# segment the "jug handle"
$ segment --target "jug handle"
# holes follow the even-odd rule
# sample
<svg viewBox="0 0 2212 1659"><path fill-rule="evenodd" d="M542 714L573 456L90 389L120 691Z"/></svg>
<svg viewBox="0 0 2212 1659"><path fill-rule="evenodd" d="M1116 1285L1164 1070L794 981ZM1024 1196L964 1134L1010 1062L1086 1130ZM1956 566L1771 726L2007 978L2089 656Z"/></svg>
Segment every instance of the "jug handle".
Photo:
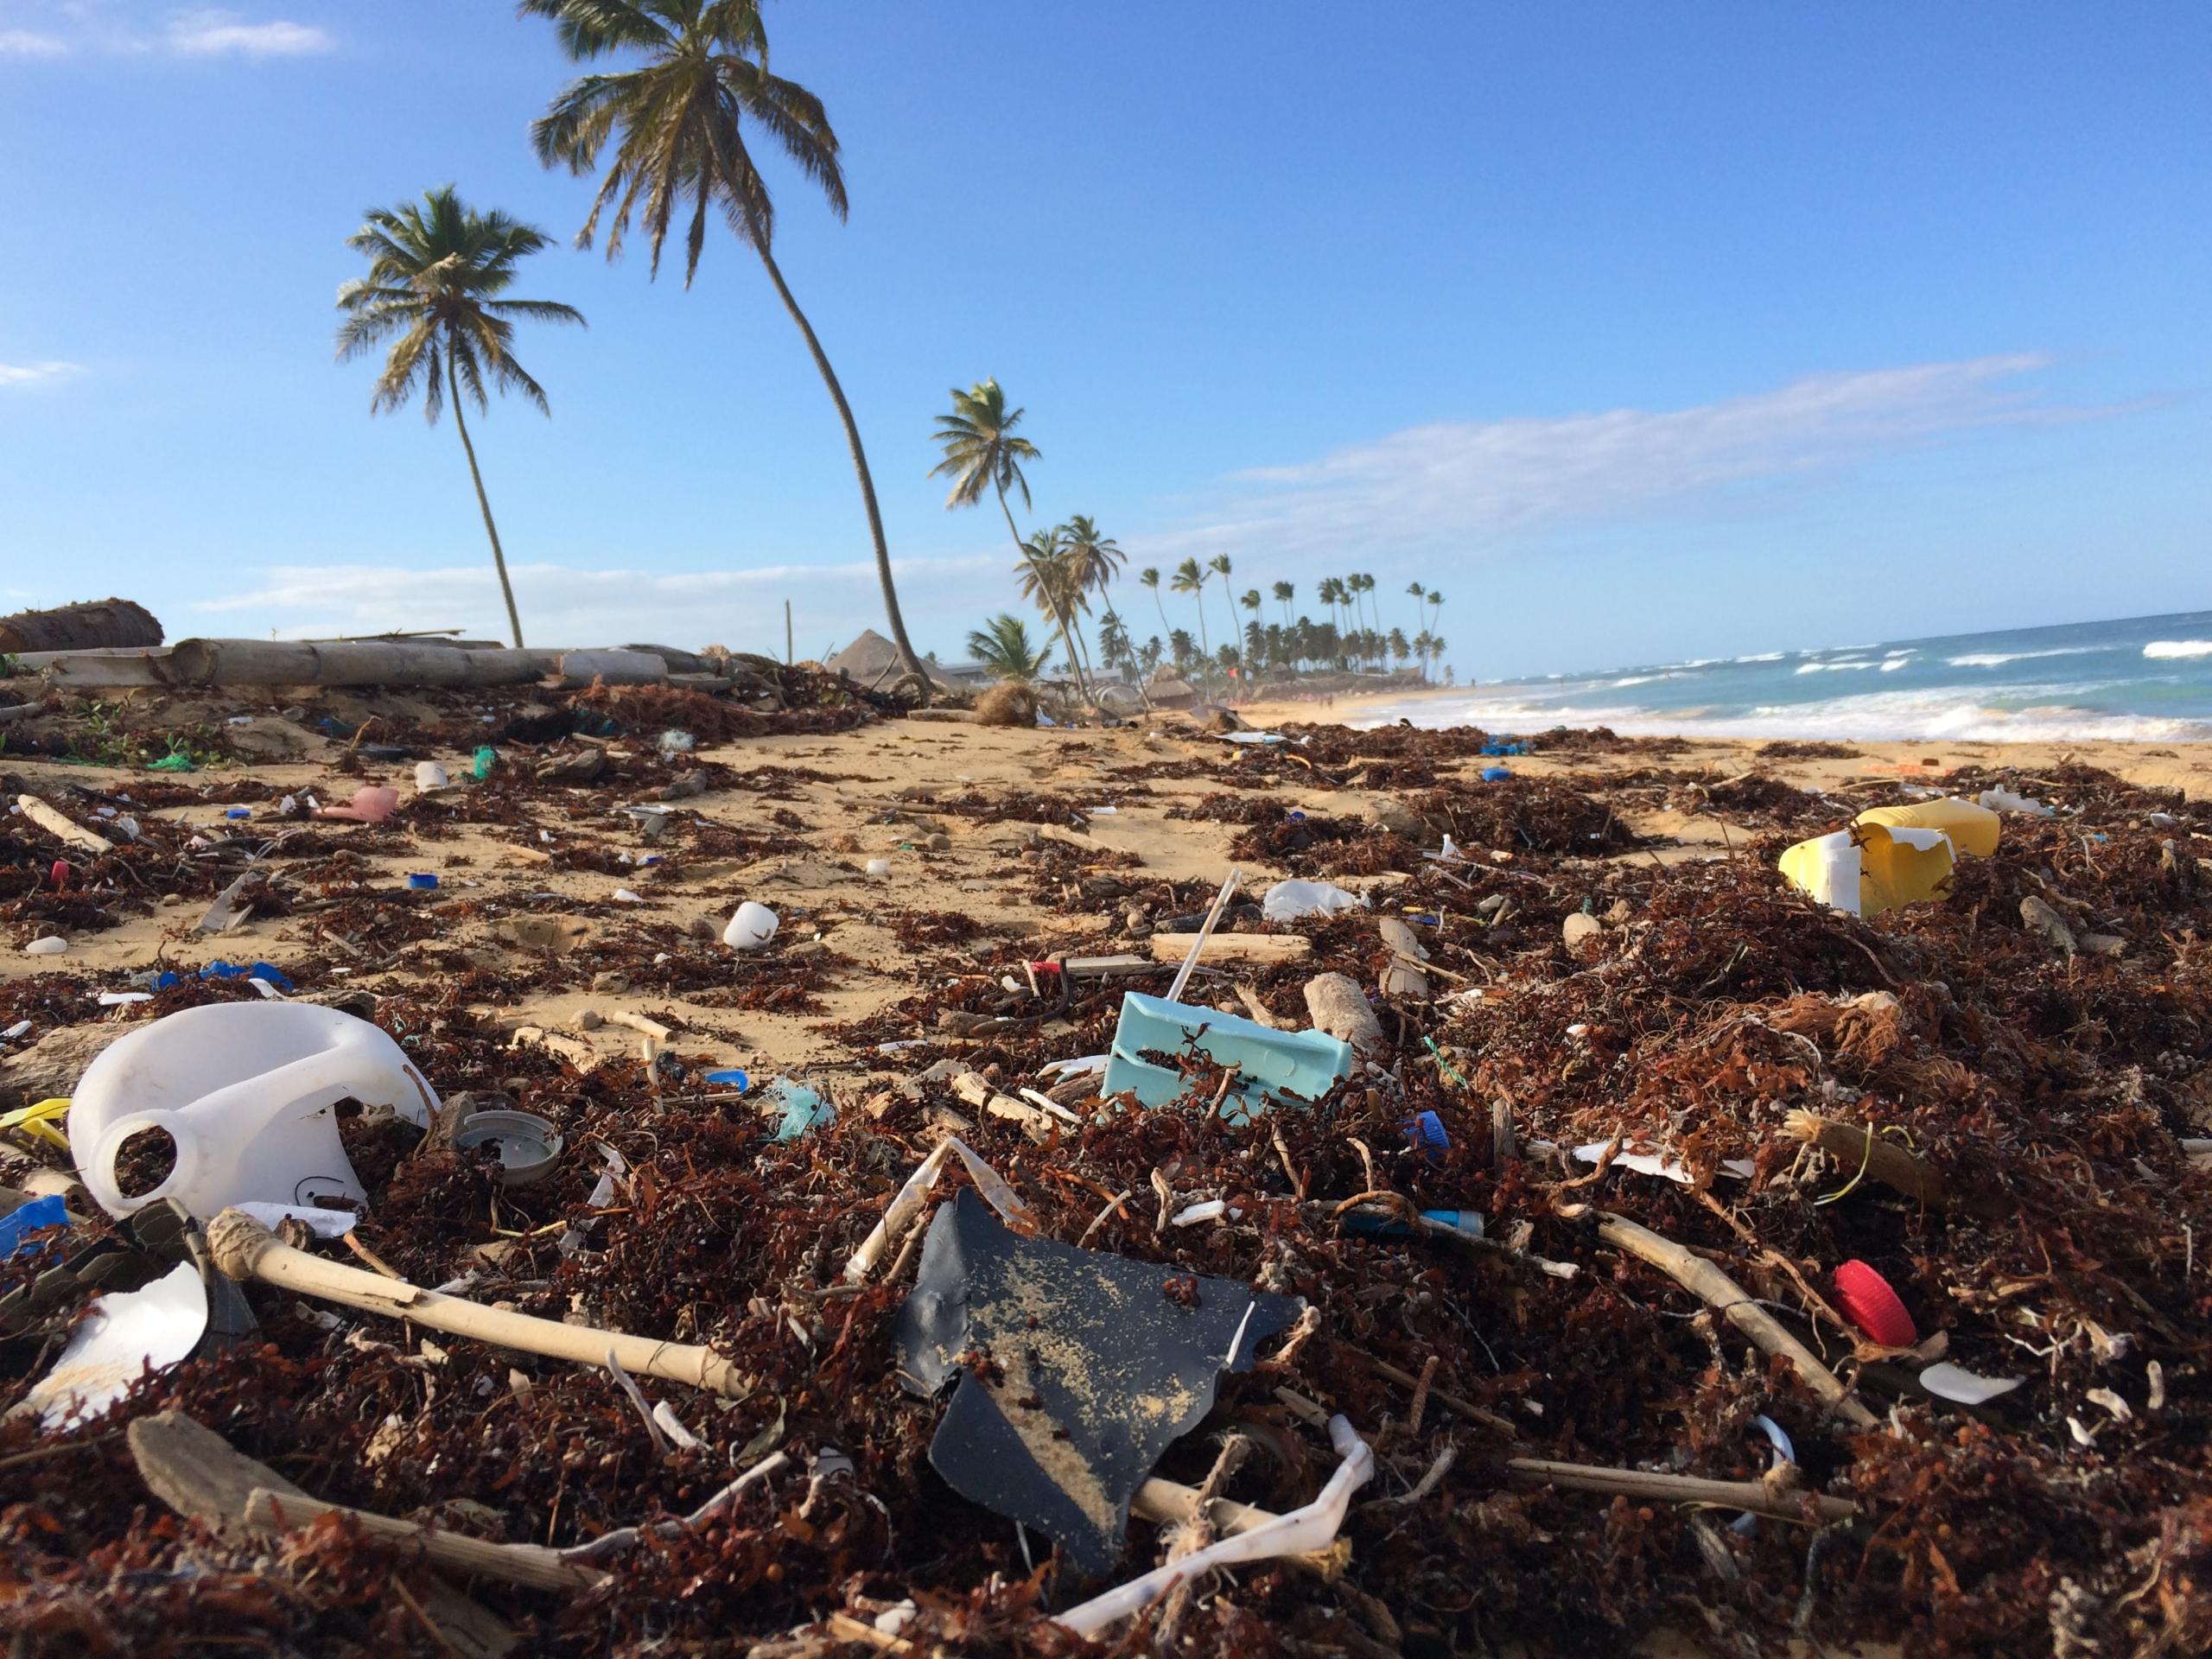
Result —
<svg viewBox="0 0 2212 1659"><path fill-rule="evenodd" d="M162 1200L183 1185L198 1172L200 1147L190 1128L169 1113L142 1111L124 1116L111 1124L92 1154L92 1171L114 1196L114 1202L106 1205L118 1214L128 1215ZM114 1167L124 1142L131 1135L144 1128L157 1128L168 1136L175 1149L175 1161L170 1174L152 1191L138 1197L123 1196Z"/></svg>

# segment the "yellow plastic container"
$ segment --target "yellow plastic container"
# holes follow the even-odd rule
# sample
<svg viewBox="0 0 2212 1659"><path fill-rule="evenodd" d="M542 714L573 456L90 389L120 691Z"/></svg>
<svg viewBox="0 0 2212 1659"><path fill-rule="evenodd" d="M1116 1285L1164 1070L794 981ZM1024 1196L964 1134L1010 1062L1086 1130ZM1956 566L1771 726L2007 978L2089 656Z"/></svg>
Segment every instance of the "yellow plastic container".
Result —
<svg viewBox="0 0 2212 1659"><path fill-rule="evenodd" d="M1944 832L1923 826L1891 826L1864 823L1794 845L1783 855L1778 866L1784 876L1818 901L1861 918L1940 896L1955 868L1954 844Z"/></svg>
<svg viewBox="0 0 2212 1659"><path fill-rule="evenodd" d="M1853 820L1856 824L1940 830L1948 836L1958 851L1979 856L1993 855L1999 843L2001 821L1999 813L1972 801L1958 798L1946 798L1904 805L1870 809Z"/></svg>

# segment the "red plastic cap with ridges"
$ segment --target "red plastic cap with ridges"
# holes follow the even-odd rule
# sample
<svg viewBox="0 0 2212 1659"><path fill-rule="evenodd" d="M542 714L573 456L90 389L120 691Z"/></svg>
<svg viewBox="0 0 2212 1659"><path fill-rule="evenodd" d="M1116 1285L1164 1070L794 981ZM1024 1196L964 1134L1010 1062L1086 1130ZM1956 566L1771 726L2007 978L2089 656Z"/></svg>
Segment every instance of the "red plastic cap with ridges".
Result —
<svg viewBox="0 0 2212 1659"><path fill-rule="evenodd" d="M1886 1347L1908 1348L1917 1344L1916 1324L1889 1283L1872 1267L1856 1258L1840 1264L1834 1275L1837 1298L1843 1312L1872 1340Z"/></svg>

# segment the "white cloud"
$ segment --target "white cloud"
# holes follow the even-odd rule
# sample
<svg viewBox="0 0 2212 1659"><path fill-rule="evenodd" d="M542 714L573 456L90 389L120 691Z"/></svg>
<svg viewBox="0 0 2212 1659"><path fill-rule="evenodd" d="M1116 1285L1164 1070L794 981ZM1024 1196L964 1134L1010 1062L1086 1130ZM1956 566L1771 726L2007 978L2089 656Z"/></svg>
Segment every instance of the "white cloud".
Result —
<svg viewBox="0 0 2212 1659"><path fill-rule="evenodd" d="M1344 448L1313 461L1240 473L1180 527L1131 543L1146 562L1243 549L1275 564L1333 558L1351 548L1366 556L1444 548L1467 550L1519 532L1634 512L1681 508L1734 491L1821 474L1984 429L2079 419L2106 411L2055 410L2019 383L2048 359L2024 354L1806 377L1775 390L1674 410L1621 410L1558 417L1427 424Z"/></svg>
<svg viewBox="0 0 2212 1659"><path fill-rule="evenodd" d="M111 56L140 56L164 53L176 57L267 59L320 54L336 49L337 39L323 28L284 19L253 20L226 8L197 7L168 11L159 31L116 0L0 0L0 10L14 10L17 21L0 29L0 60L59 59L80 51Z"/></svg>
<svg viewBox="0 0 2212 1659"><path fill-rule="evenodd" d="M718 642L737 650L782 650L784 599L794 601L797 649L811 657L830 639L848 643L865 626L883 632L875 566L871 560L834 566L788 565L657 574L623 569L587 569L552 564L509 565L526 639L535 645L594 645L648 640L691 648ZM194 602L195 612L240 620L246 632L302 638L455 626L479 638L505 638L505 611L487 550L480 563L426 570L370 564L267 568L259 585L246 592ZM976 578L987 573L1002 574L1005 559L994 556L893 561L911 626L918 626L919 613L950 600L969 626Z"/></svg>
<svg viewBox="0 0 2212 1659"><path fill-rule="evenodd" d="M0 29L0 58L54 58L66 55L69 49L68 43L60 37L29 29L10 28Z"/></svg>
<svg viewBox="0 0 2212 1659"><path fill-rule="evenodd" d="M235 55L257 58L314 55L335 49L335 38L321 29L283 20L250 24L234 12L216 8L179 12L169 22L166 38L172 51L188 56Z"/></svg>
<svg viewBox="0 0 2212 1659"><path fill-rule="evenodd" d="M83 372L81 366L67 361L51 360L44 362L26 364L10 364L0 361L0 389L42 385L72 378Z"/></svg>

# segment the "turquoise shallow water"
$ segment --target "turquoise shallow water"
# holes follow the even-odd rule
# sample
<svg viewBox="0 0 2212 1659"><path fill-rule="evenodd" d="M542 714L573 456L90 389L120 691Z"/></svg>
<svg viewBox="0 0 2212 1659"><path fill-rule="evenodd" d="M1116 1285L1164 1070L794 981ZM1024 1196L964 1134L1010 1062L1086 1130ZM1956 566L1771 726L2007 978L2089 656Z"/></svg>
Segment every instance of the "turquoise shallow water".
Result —
<svg viewBox="0 0 2212 1659"><path fill-rule="evenodd" d="M1460 696L1412 699L1363 718L1361 725L1395 722L1402 715L1421 726L1477 725L1497 732L1526 732L1560 725L1604 724L1624 734L1681 734L1803 739L2088 740L2170 741L2212 738L2212 611L1614 669L1467 687Z"/></svg>

